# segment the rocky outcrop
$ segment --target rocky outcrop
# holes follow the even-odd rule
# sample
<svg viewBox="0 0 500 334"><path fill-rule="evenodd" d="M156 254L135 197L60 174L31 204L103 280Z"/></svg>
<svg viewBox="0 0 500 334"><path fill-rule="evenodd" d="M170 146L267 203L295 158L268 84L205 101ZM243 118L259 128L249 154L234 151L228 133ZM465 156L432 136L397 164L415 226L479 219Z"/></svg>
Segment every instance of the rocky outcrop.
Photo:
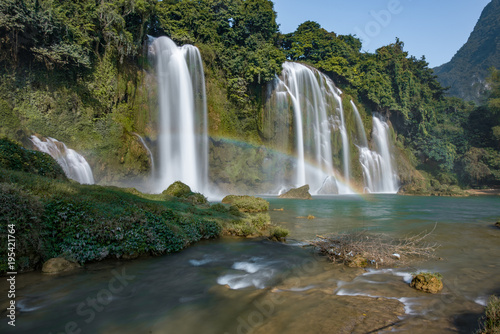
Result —
<svg viewBox="0 0 500 334"><path fill-rule="evenodd" d="M52 258L47 261L43 264L42 271L44 273L55 274L80 268L80 266L78 263L69 261L63 258Z"/></svg>
<svg viewBox="0 0 500 334"><path fill-rule="evenodd" d="M296 199L312 199L312 197L310 193L309 192L309 185L305 185L299 188L293 188L289 190L289 191L285 193L280 195L279 198Z"/></svg>
<svg viewBox="0 0 500 334"><path fill-rule="evenodd" d="M443 289L443 284L440 275L436 274L426 273L421 273L414 276L412 280L410 285L411 287L421 291L430 293L435 294L439 292Z"/></svg>

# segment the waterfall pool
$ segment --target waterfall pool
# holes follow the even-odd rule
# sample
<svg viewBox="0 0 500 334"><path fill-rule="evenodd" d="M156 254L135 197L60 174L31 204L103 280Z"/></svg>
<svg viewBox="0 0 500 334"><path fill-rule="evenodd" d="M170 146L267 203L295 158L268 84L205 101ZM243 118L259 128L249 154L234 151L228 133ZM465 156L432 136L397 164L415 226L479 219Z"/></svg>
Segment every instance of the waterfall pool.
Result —
<svg viewBox="0 0 500 334"><path fill-rule="evenodd" d="M223 238L219 240L201 242L179 253L166 256L128 261L106 261L86 266L83 270L55 276L32 273L18 275L16 299L18 310L15 333L335 333L400 332L423 333L473 332L489 295L500 293L500 263L498 259L500 232L493 224L500 216L500 197L447 198L443 197L415 197L392 195L345 196L317 197L310 201L268 198L271 204L271 216L274 222L289 229L291 236L285 245L264 240ZM432 230L437 224L428 241L438 243L435 260L428 260L401 267L356 269L330 263L303 244L317 235L362 228L375 233L385 233L396 238ZM443 275L444 289L440 294L432 295L411 289L408 284L412 274L421 271L439 272ZM12 332L4 312L0 327L2 333ZM1 284L4 294L7 286L5 278ZM296 218L313 214L315 219Z"/></svg>

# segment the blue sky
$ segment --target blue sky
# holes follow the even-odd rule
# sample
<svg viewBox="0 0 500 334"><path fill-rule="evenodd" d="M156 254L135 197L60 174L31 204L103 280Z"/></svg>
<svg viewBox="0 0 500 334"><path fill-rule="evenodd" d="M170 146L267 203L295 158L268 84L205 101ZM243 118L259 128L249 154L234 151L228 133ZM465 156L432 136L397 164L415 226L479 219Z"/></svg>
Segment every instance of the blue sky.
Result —
<svg viewBox="0 0 500 334"><path fill-rule="evenodd" d="M287 33L295 31L299 24L308 20L315 21L328 31L333 31L338 34L352 34L362 39L363 45L362 51L374 52L377 48L394 42L397 37L405 43L405 49L409 54L419 58L424 54L431 67L438 66L449 61L458 50L467 40L483 10L490 0L273 0L278 15L277 19L282 33Z"/></svg>

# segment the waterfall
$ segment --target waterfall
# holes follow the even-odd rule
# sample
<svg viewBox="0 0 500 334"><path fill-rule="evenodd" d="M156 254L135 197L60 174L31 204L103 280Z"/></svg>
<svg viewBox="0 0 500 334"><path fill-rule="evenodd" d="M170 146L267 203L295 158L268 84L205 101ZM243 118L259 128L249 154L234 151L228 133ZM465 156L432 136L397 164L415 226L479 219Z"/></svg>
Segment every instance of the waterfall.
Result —
<svg viewBox="0 0 500 334"><path fill-rule="evenodd" d="M297 156L294 173L293 186L310 185L312 193L353 193L350 189L338 181L333 165L332 154L332 133L336 130L340 131L342 144L344 177L348 183L350 173L349 162L349 144L344 117L344 113L340 97L341 91L336 88L330 79L315 69L298 63L284 62L282 76L277 78L273 84L272 94L276 96L273 100L274 104L269 107L278 114L292 113L293 119L287 124L281 124L275 132L286 132L288 127L292 127L294 132L293 150Z"/></svg>
<svg viewBox="0 0 500 334"><path fill-rule="evenodd" d="M136 136L139 140L141 144L146 150L148 153L149 158L150 156L151 162L151 171L152 175L155 175L155 166L154 157L151 151L142 137L138 134L134 132L133 131L132 135Z"/></svg>
<svg viewBox="0 0 500 334"><path fill-rule="evenodd" d="M358 110L354 102L351 100L350 102L354 112L357 126L358 138L360 148L361 147L368 147L368 143L364 127Z"/></svg>
<svg viewBox="0 0 500 334"><path fill-rule="evenodd" d="M158 149L157 158L156 179L154 192L160 192L167 188L170 184L178 180L187 184L195 191L204 191L208 181L208 152L207 115L204 76L201 57L198 49L190 44L179 47L170 39L166 37L160 37L154 41L152 47L155 58L158 81L159 106Z"/></svg>
<svg viewBox="0 0 500 334"><path fill-rule="evenodd" d="M89 165L83 156L71 149L67 148L65 144L53 138L48 137L45 142L35 136L31 136L31 141L38 150L42 152L47 153L53 157L63 169L67 177L76 181L82 184L94 184L94 180L92 171Z"/></svg>

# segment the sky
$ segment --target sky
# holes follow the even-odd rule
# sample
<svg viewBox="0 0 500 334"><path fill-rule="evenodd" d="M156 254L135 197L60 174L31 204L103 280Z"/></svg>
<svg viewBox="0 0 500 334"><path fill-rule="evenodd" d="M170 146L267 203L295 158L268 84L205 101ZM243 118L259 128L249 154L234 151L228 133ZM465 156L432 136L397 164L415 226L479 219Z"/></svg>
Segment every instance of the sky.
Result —
<svg viewBox="0 0 500 334"><path fill-rule="evenodd" d="M325 29L341 35L352 34L361 39L363 44L362 51L373 52L380 47L394 42L397 36L403 42L405 51L419 59L424 55L430 67L435 67L450 61L453 56L467 40L483 10L490 0L272 0L277 14L277 21L283 34L295 31L300 24L308 20L317 22Z"/></svg>

